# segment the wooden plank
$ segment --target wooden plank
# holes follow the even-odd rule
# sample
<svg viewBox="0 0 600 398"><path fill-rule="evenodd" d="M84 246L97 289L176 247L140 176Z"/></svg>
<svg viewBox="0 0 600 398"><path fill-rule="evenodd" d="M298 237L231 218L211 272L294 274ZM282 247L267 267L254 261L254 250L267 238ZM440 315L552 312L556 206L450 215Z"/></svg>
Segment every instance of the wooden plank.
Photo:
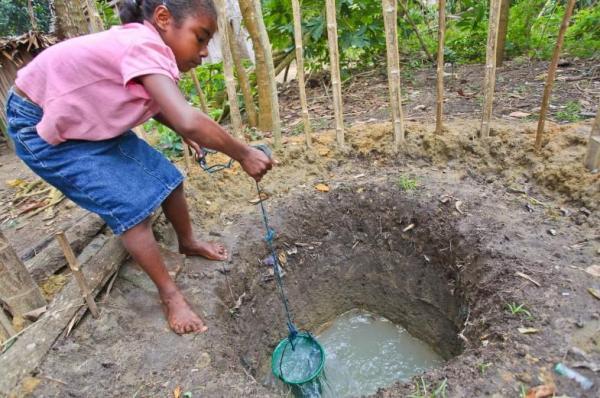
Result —
<svg viewBox="0 0 600 398"><path fill-rule="evenodd" d="M63 267L68 266L61 249L56 241L52 240L43 250L30 260L26 261L25 264L34 280L39 283ZM94 213L89 213L65 232L69 243L76 254L82 251L85 246L96 236L105 225L104 221Z"/></svg>
<svg viewBox="0 0 600 398"><path fill-rule="evenodd" d="M22 378L32 373L39 365L51 347L68 325L84 304L76 281L72 279L63 289L57 297L48 307L48 311L24 332L5 353L0 356L0 368L2 372L0 379L0 396L6 396L17 386ZM91 256L90 260L84 264L83 271L93 295L97 294L128 255L119 238L113 236L104 243L95 255Z"/></svg>
<svg viewBox="0 0 600 398"><path fill-rule="evenodd" d="M22 316L26 313L45 306L46 302L38 286L30 275L25 266L1 231L0 232L0 302L5 303L12 316Z"/></svg>

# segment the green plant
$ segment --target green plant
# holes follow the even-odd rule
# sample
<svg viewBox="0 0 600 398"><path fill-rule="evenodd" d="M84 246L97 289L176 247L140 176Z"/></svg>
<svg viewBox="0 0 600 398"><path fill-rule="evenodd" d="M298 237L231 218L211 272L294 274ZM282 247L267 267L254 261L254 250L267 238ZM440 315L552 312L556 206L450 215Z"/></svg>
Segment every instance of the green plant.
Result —
<svg viewBox="0 0 600 398"><path fill-rule="evenodd" d="M507 305L507 309L510 313L512 315L524 315L528 318L532 318L532 314L531 313L524 305L525 304L508 303Z"/></svg>
<svg viewBox="0 0 600 398"><path fill-rule="evenodd" d="M581 104L577 101L570 100L566 103L564 108L557 112L556 111L556 116L560 121L569 122L575 122L581 120L582 118L580 114L581 110Z"/></svg>
<svg viewBox="0 0 600 398"><path fill-rule="evenodd" d="M435 387L435 388L424 381L423 377L420 377L420 384L418 381L415 385L415 391L408 398L446 398L447 388L447 379L445 379L441 382L439 386Z"/></svg>
<svg viewBox="0 0 600 398"><path fill-rule="evenodd" d="M183 154L183 143L181 137L169 128L152 119L144 124L144 129L148 132L153 132L158 134L158 141L156 144L157 149L170 158L181 157Z"/></svg>
<svg viewBox="0 0 600 398"><path fill-rule="evenodd" d="M478 366L479 370L482 375L486 372L488 368L492 366L492 363L480 363Z"/></svg>
<svg viewBox="0 0 600 398"><path fill-rule="evenodd" d="M418 185L417 179L413 179L405 176L400 176L400 177L397 183L399 188L403 191L411 191L416 189Z"/></svg>

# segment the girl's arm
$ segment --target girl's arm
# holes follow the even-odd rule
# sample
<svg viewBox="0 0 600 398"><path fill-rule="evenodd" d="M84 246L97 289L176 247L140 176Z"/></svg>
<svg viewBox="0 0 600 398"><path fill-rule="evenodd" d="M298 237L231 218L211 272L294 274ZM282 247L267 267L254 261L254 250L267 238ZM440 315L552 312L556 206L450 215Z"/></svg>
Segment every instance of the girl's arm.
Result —
<svg viewBox="0 0 600 398"><path fill-rule="evenodd" d="M273 165L272 160L261 151L244 144L233 137L208 116L188 104L175 83L166 76L158 74L149 74L138 78L153 99L157 102L161 109L159 121L170 127L183 137L195 143L199 146L223 152L240 163L242 167L250 176L259 181Z"/></svg>

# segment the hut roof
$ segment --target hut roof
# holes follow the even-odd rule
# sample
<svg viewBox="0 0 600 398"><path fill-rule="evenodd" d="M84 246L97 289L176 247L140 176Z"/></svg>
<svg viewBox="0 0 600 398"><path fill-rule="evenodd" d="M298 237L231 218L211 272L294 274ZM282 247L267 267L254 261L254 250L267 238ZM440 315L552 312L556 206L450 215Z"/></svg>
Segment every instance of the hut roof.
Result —
<svg viewBox="0 0 600 398"><path fill-rule="evenodd" d="M0 64L7 60L10 61L17 66L21 66L24 61L22 56L22 52L33 53L48 47L57 42L57 39L53 36L37 31L30 31L19 36L4 38L0 38Z"/></svg>

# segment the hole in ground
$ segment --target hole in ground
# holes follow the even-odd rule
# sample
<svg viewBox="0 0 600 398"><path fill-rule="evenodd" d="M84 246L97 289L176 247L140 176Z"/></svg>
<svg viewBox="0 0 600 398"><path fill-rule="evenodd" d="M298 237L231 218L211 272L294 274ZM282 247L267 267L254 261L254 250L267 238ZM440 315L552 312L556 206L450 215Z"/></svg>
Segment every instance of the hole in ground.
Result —
<svg viewBox="0 0 600 398"><path fill-rule="evenodd" d="M447 360L460 354L463 348L459 335L469 311L460 271L466 265L479 261L474 244L465 240L458 231L455 216L446 211L440 212L436 199L426 204L419 195L403 192L392 186L343 187L328 195L311 195L268 204L275 228L278 232L277 247L286 254L284 282L296 324L302 329L312 331L353 309L360 309L384 317L429 345L438 355ZM269 384L271 379L271 353L278 342L286 336L286 324L281 302L268 268L256 260L268 255L263 243L253 239L246 239L239 248L239 258L229 280L233 291L245 293L239 310L233 318L227 312L231 329L232 343L239 353L242 364L260 383ZM262 235L261 225L257 223L247 232L248 236ZM231 302L229 288L222 286L220 294L224 302Z"/></svg>

